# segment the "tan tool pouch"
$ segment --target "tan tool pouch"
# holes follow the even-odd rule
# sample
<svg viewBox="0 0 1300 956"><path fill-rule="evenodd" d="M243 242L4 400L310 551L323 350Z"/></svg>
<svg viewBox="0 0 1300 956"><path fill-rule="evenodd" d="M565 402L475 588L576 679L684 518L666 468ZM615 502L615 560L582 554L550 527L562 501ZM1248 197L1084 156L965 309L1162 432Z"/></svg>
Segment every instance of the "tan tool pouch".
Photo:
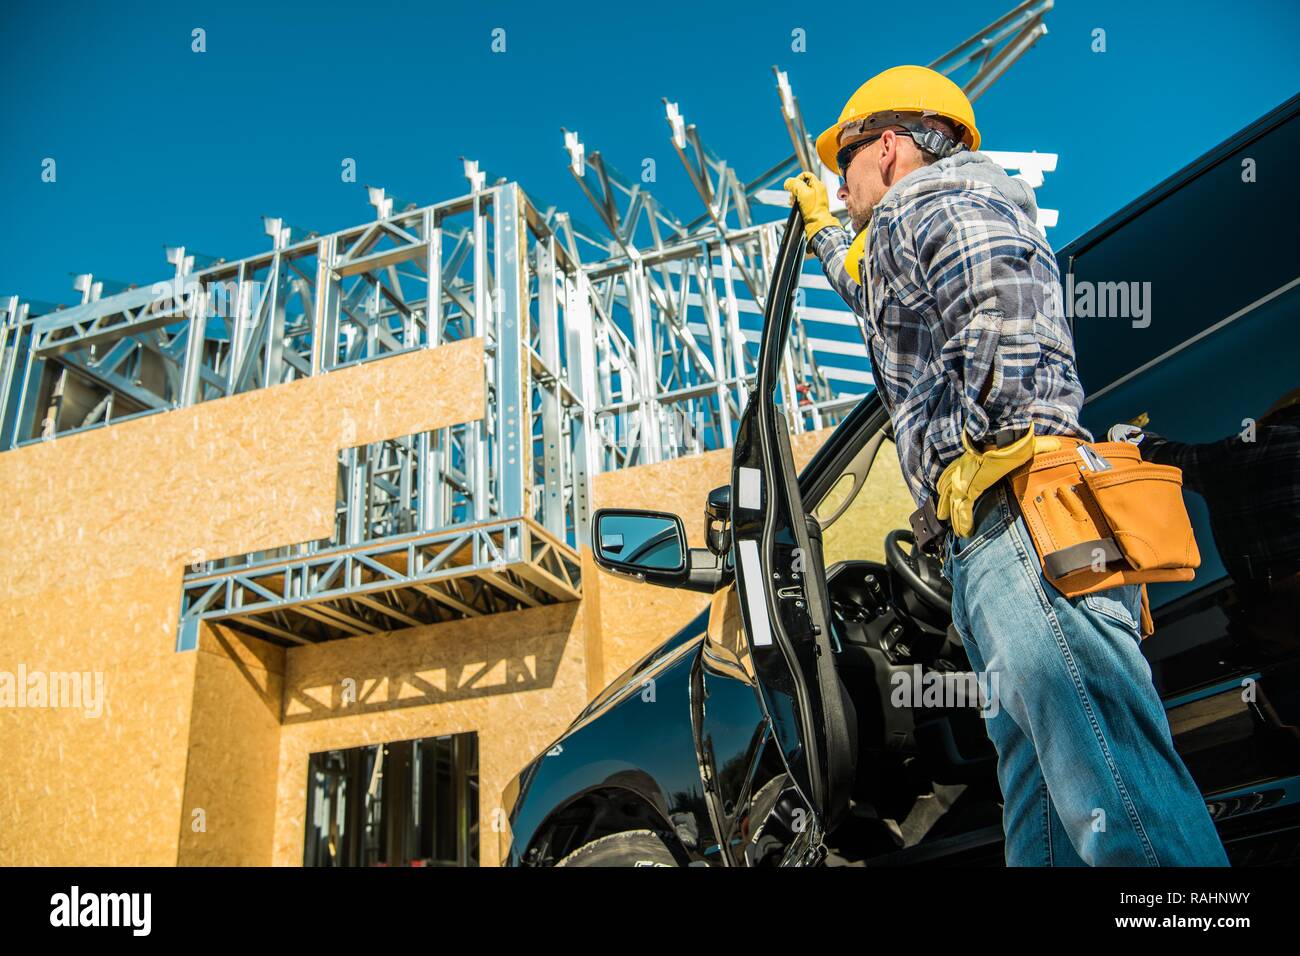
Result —
<svg viewBox="0 0 1300 956"><path fill-rule="evenodd" d="M1061 450L1039 455L1011 476L1011 485L1042 563L1044 576L1068 598L1126 584L1142 584L1142 637L1153 632L1145 585L1150 582L1191 580L1200 558L1181 492L1181 470L1142 461L1136 446L1121 442L1085 443L1111 466L1103 470L1092 470L1078 450L1080 440L1063 438Z"/></svg>
<svg viewBox="0 0 1300 956"><path fill-rule="evenodd" d="M1193 569L1199 566L1200 556L1181 492L1182 482L1181 470L1176 467L1143 462L1130 467L1098 472L1085 470L1083 477L1129 565L1138 571L1169 569Z"/></svg>

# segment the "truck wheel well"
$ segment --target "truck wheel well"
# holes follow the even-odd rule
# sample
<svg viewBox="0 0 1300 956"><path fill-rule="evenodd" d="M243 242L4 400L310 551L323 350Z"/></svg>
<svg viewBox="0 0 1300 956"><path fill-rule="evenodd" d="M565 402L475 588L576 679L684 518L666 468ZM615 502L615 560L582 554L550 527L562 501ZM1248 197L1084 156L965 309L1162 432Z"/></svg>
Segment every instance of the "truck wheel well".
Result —
<svg viewBox="0 0 1300 956"><path fill-rule="evenodd" d="M595 789L585 792L551 814L539 829L524 856L524 864L528 866L549 867L581 846L613 833L649 829L662 837L683 866L690 860L681 840L671 825L654 806L636 792L615 787Z"/></svg>

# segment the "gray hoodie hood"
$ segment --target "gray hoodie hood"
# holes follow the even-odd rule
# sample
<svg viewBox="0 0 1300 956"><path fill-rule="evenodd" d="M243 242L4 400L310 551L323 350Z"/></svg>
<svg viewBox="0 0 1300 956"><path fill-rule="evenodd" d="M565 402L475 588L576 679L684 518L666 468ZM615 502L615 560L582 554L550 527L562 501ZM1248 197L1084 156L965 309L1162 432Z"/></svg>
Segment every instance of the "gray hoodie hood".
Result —
<svg viewBox="0 0 1300 956"><path fill-rule="evenodd" d="M1037 222L1037 207L1032 188L1022 180L1013 178L1000 166L980 151L963 150L912 172L891 186L873 211L873 218L886 214L899 202L904 193L913 194L919 189L951 186L968 180L991 186L1007 201L1021 208L1031 222Z"/></svg>

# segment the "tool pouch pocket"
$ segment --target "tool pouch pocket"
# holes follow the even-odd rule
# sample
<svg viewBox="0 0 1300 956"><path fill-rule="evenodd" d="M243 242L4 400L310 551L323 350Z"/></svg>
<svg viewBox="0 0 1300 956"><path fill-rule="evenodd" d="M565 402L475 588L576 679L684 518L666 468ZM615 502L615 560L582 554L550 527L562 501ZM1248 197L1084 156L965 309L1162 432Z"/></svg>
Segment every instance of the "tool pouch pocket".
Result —
<svg viewBox="0 0 1300 956"><path fill-rule="evenodd" d="M1182 495L1182 480L1179 468L1141 461L1128 467L1104 471L1082 471L1082 477L1114 540L1131 568L1137 571L1194 569L1200 565L1200 555Z"/></svg>
<svg viewBox="0 0 1300 956"><path fill-rule="evenodd" d="M1077 470L1070 469L1071 473L1038 485L1030 503L1033 519L1030 523L1040 528L1042 541L1035 542L1040 548L1040 554L1051 554L1076 550L1105 536L1105 524L1100 511L1087 486L1080 478Z"/></svg>
<svg viewBox="0 0 1300 956"><path fill-rule="evenodd" d="M1145 588L1148 583L1192 580L1201 560L1181 491L1181 470L1142 461L1135 447L1121 443L1097 443L1085 454L1078 451L1079 442L1069 442L1063 450L1036 457L1029 467L1011 476L1013 493L1042 565L1044 578L1068 599L1125 584L1143 584L1141 636L1148 636L1153 630ZM1093 457L1106 466L1098 470L1083 464Z"/></svg>

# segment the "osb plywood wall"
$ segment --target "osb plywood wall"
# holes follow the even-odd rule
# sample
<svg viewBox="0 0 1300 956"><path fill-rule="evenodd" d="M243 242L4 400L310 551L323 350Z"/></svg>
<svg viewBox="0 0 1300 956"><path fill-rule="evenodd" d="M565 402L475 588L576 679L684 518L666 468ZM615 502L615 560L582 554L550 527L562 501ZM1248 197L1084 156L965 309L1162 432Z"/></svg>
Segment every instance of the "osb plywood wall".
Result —
<svg viewBox="0 0 1300 956"><path fill-rule="evenodd" d="M196 659L177 863L181 865L271 865L285 661L285 650L219 625L201 627L197 651L183 655Z"/></svg>
<svg viewBox="0 0 1300 956"><path fill-rule="evenodd" d="M584 601L591 602L593 586L600 589L595 597L599 606L589 625L600 628L603 677L593 693L683 626L710 603L708 594L645 585L597 570L584 579ZM730 481L732 450L726 449L700 455L596 475L593 484L593 508L639 508L672 512L682 517L690 547L704 547L704 507L708 492ZM823 430L792 436L792 449L797 468L803 467L833 430Z"/></svg>
<svg viewBox="0 0 1300 956"><path fill-rule="evenodd" d="M316 752L471 731L479 733L480 865L497 865L499 797L508 780L558 736L589 700L583 620L585 604L568 603L293 648L286 653L273 857L275 865L302 865L309 755Z"/></svg>
<svg viewBox="0 0 1300 956"><path fill-rule="evenodd" d="M182 803L186 787L219 810L235 798L220 790L219 774L186 774L193 712L203 734L219 733L226 705L237 715L209 745L215 749L250 729L241 765L258 766L270 739L256 702L277 696L265 660L261 678L246 657L208 639L206 653L174 653L182 573L187 563L318 538L331 534L338 449L472 420L484 414L482 341L473 339L0 453L0 672L102 674L104 697L99 717L72 709L0 707L0 864L172 864L185 855L204 860L203 836L226 847L207 858L259 858L246 844L270 826L265 819L214 830L222 814L209 815L206 832L196 831ZM245 692L227 700L230 686Z"/></svg>

